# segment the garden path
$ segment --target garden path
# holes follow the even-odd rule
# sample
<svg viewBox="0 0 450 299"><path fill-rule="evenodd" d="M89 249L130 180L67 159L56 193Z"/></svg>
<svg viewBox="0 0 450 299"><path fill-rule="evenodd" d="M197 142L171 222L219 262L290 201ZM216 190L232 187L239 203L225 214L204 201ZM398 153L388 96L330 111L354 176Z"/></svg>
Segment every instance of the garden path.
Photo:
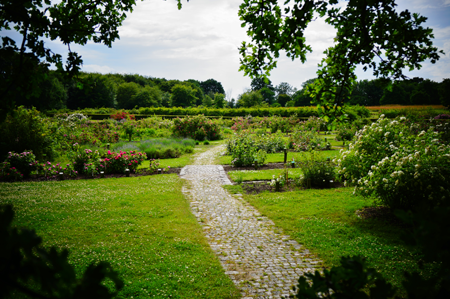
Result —
<svg viewBox="0 0 450 299"><path fill-rule="evenodd" d="M189 197L192 211L201 225L211 247L220 260L225 271L241 291L243 298L279 298L290 294L300 275L306 272L312 272L322 263L317 259L311 256L309 251L276 228L271 220L263 216L254 208L243 200L240 194L232 195L222 188L222 184L231 184L222 166L213 164L217 154L225 150L223 144L198 155L194 164L184 167L179 175L190 182L189 187L183 187L183 193Z"/></svg>

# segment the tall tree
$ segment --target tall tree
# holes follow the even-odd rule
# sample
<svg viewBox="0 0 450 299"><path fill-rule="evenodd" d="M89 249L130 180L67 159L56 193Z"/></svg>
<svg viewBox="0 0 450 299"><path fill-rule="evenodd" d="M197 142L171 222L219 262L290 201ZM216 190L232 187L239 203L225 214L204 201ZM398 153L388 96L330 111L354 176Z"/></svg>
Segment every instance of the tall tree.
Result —
<svg viewBox="0 0 450 299"><path fill-rule="evenodd" d="M114 107L114 99L115 95L113 86L106 76L94 73L81 76L76 81L72 81L69 87L68 92L67 107L70 109L85 108L108 107Z"/></svg>
<svg viewBox="0 0 450 299"><path fill-rule="evenodd" d="M134 98L139 92L141 88L137 83L133 82L128 82L130 83L123 83L118 86L116 99L118 108L123 109L130 109L134 108Z"/></svg>
<svg viewBox="0 0 450 299"><path fill-rule="evenodd" d="M205 81L199 83L205 95L211 92L214 94L217 93L225 94L224 88L223 87L221 83L211 78Z"/></svg>
<svg viewBox="0 0 450 299"><path fill-rule="evenodd" d="M285 94L291 97L292 97L295 92L298 90L287 82L281 82L280 84L275 87L276 97L277 97L281 94Z"/></svg>
<svg viewBox="0 0 450 299"><path fill-rule="evenodd" d="M450 108L450 78L445 78L439 85L438 91L439 93L439 97L441 104L447 107L448 108Z"/></svg>
<svg viewBox="0 0 450 299"><path fill-rule="evenodd" d="M71 44L85 45L90 41L111 47L113 42L119 37L118 29L126 17L126 13L132 10L137 0L63 0L59 1L43 0L1 0L0 5L0 28L2 41L0 48L0 121L13 109L16 97L29 97L23 86L29 86L29 82L23 77L23 72L30 69L30 65L37 65L41 60L45 61L45 68L53 64L59 70L64 70L69 77L77 74L82 63L81 56L71 50ZM68 48L68 55L65 59L67 65L63 66L64 61L62 55L47 47L50 43L43 42L45 38L61 43ZM39 81L44 81L46 77L43 72L32 77L37 83L33 90L39 89ZM18 43L8 36L10 29L20 34L22 40ZM179 9L181 7L181 0L177 0Z"/></svg>
<svg viewBox="0 0 450 299"><path fill-rule="evenodd" d="M239 98L237 102L237 106L240 107L249 107L260 106L263 102L264 101L260 91L248 91L250 92L243 93Z"/></svg>
<svg viewBox="0 0 450 299"><path fill-rule="evenodd" d="M254 78L251 83L251 89L254 91L260 90L266 87L267 88L273 91L275 91L275 89L272 84L271 80L269 78L265 78L257 77L258 78Z"/></svg>
<svg viewBox="0 0 450 299"><path fill-rule="evenodd" d="M239 15L252 42L244 42L240 48L241 58L241 70L252 77L267 77L276 66L280 51L285 51L288 57L305 62L307 53L312 51L305 38L304 31L315 16L321 17L337 30L335 45L328 48L325 52L326 56L319 65L318 77L310 91L314 101L322 106L329 118L341 116L341 106L350 97L353 85L356 80L355 70L357 65L362 65L365 71L371 68L376 77L403 79L403 69L418 69L423 61L430 59L433 64L438 60L440 51L432 45L432 29L422 27L427 18L408 11L397 12L395 0L369 0L349 1L341 9L337 0L322 1L310 0L289 0L281 2L273 0L244 0L240 7Z"/></svg>
<svg viewBox="0 0 450 299"><path fill-rule="evenodd" d="M186 108L184 107L194 106L196 103L197 97L195 96L196 90L184 84L176 84L172 89L172 105L175 107L181 107Z"/></svg>

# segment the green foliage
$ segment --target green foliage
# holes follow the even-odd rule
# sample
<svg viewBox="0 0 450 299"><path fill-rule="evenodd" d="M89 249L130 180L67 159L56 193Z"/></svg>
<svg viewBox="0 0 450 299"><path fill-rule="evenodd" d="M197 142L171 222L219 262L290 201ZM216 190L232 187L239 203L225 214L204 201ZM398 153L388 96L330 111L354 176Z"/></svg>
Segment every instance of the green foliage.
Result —
<svg viewBox="0 0 450 299"><path fill-rule="evenodd" d="M250 91L245 93L241 95L240 96L236 104L240 107L251 107L260 106L263 102L264 99L259 90L257 91Z"/></svg>
<svg viewBox="0 0 450 299"><path fill-rule="evenodd" d="M68 89L67 107L71 109L105 107L114 107L114 101L116 92L113 83L105 76L98 74L89 74L87 75L79 76L76 81L72 81Z"/></svg>
<svg viewBox="0 0 450 299"><path fill-rule="evenodd" d="M157 107L161 106L162 102L162 98L160 90L156 87L145 86L145 87L138 91L138 92L132 99L132 103L134 106L132 107Z"/></svg>
<svg viewBox="0 0 450 299"><path fill-rule="evenodd" d="M321 150L327 150L331 149L331 144L318 136L317 132L310 130L298 129L289 136L288 147L294 151L298 151Z"/></svg>
<svg viewBox="0 0 450 299"><path fill-rule="evenodd" d="M1 205L0 210L0 234L2 241L0 252L1 259L0 268L0 275L2 279L0 283L0 298L7 298L13 293L38 298L88 298L93 296L97 298L113 298L124 286L123 282L107 262L102 262L95 264L90 264L80 278L76 277L74 267L68 260L69 253L67 249L60 251L55 247L47 248L42 247L42 238L36 235L34 230L16 228L11 226L14 216L12 205ZM114 285L113 292L103 284L106 280L110 280Z"/></svg>
<svg viewBox="0 0 450 299"><path fill-rule="evenodd" d="M326 56L319 65L318 77L308 89L311 97L322 107L323 111L332 122L343 114L339 107L351 96L353 86L356 81L355 69L357 65L362 65L364 70L371 68L376 77L399 79L403 77L403 70L420 68L422 62L429 58L434 64L443 52L432 45L432 29L423 27L426 18L416 13L413 14L407 10L398 13L395 1L351 1L343 8L338 6L338 1L288 1L283 4L274 1L244 0L238 13L242 22L242 27L246 27L251 43L243 42L240 48L241 60L240 70L254 78L267 77L276 66L280 52L284 50L290 59L300 59L304 64L307 52L312 52L312 48L306 43L304 32L313 18L319 16L337 30L335 44L325 51ZM384 58L379 62L375 61L381 54Z"/></svg>
<svg viewBox="0 0 450 299"><path fill-rule="evenodd" d="M191 138L201 141L205 139L212 140L217 140L221 138L220 129L217 123L207 118L203 115L192 116L188 116L184 118L178 118L174 119L173 131L174 135Z"/></svg>
<svg viewBox="0 0 450 299"><path fill-rule="evenodd" d="M148 159L164 159L177 158L186 153L192 153L195 146L195 141L191 139L156 138L154 139L148 139L137 142L127 142L129 143L121 142L113 145L112 149L118 151L135 150L139 150L144 153L145 153Z"/></svg>
<svg viewBox="0 0 450 299"><path fill-rule="evenodd" d="M330 186L330 181L335 180L335 166L331 163L330 159L326 159L317 155L318 154L314 151L309 152L309 157L303 158L302 157L301 161L296 163L301 170L303 175L300 175L296 183L300 186L306 188L316 187L321 188L325 188Z"/></svg>
<svg viewBox="0 0 450 299"><path fill-rule="evenodd" d="M291 102L291 97L289 95L285 94L279 94L277 98L277 102L283 107L287 107L286 105L290 100Z"/></svg>
<svg viewBox="0 0 450 299"><path fill-rule="evenodd" d="M445 78L441 83L439 86L439 96L441 104L447 107L448 108L450 108L450 78Z"/></svg>
<svg viewBox="0 0 450 299"><path fill-rule="evenodd" d="M213 79L208 79L208 80L201 82L200 81L200 86L202 89L204 94L207 94L211 92L214 94L218 93L221 94L225 94L225 92L221 83Z"/></svg>
<svg viewBox="0 0 450 299"><path fill-rule="evenodd" d="M300 277L297 285L295 289L296 294L289 298L300 298L315 299L324 298L328 299L341 298L393 298L395 291L391 284L387 283L383 277L373 268L368 268L364 258L360 256L355 256L351 257L341 257L341 266L334 267L330 270L324 270L323 275L317 271L314 274L308 273ZM366 293L366 286L371 286Z"/></svg>
<svg viewBox="0 0 450 299"><path fill-rule="evenodd" d="M23 174L19 172L19 170L15 167L11 166L9 162L2 162L4 163L0 163L0 181L18 181L23 179Z"/></svg>
<svg viewBox="0 0 450 299"><path fill-rule="evenodd" d="M267 153L263 150L258 148L255 141L247 134L240 135L236 135L233 139L227 140L227 154L231 155L232 159L231 164L236 167L245 166L254 166L257 168L265 163Z"/></svg>
<svg viewBox="0 0 450 299"><path fill-rule="evenodd" d="M220 93L215 93L214 96L213 104L214 108L218 109L225 108L226 106L226 104L225 95Z"/></svg>
<svg viewBox="0 0 450 299"><path fill-rule="evenodd" d="M270 134L270 133L253 136L247 133L249 132L242 132L232 137L227 140L227 154L232 155L234 148L238 146L240 142L244 141L246 143L252 144L255 148L255 152L258 150L263 150L268 153L272 153L281 152L285 147L285 142L281 134Z"/></svg>
<svg viewBox="0 0 450 299"><path fill-rule="evenodd" d="M39 94L40 88L39 84L43 79L50 63L55 65L58 70L65 70L69 76L77 74L82 63L81 56L70 50L70 44L74 43L82 46L91 41L95 43L102 43L110 47L119 36L118 29L126 17L126 12L130 12L135 4L135 0L123 0L119 1L105 0L94 2L83 0L53 2L46 0L38 0L34 1L28 0L6 0L1 3L0 29L3 34L0 49L1 64L8 67L2 68L9 71L1 81L0 88L1 99L5 99L0 108L1 120L13 108L15 99L18 94L28 98L32 94ZM45 38L55 41L60 40L62 44L67 45L69 50L66 58L47 47L50 43L44 43ZM11 29L21 35L21 45L17 44L13 39L8 36ZM33 71L31 85L24 73L39 68L43 70ZM46 61L39 66L40 61ZM30 90L33 91L27 95Z"/></svg>
<svg viewBox="0 0 450 299"><path fill-rule="evenodd" d="M432 130L423 131L416 135L412 131L413 127L405 125L406 118L403 117L397 120L389 120L381 117L377 122L365 127L357 133L355 141L349 145L349 151L344 151L341 158L337 160L339 176L355 186L355 192L366 196L375 195L382 204L394 209L412 209L426 202L431 207L439 205L450 198L450 184L447 178L450 177L450 146L442 143L439 138L439 133Z"/></svg>
<svg viewBox="0 0 450 299"><path fill-rule="evenodd" d="M172 98L171 96L172 105L178 107L186 107L193 106L196 104L196 100L199 98L195 96L196 90L192 88L189 86L181 84L176 84L171 88Z"/></svg>
<svg viewBox="0 0 450 299"><path fill-rule="evenodd" d="M21 106L9 114L3 123L0 124L0 149L1 147L0 157L5 158L9 151L19 152L32 151L35 156L39 159L43 159L45 155L47 159L52 160L55 154L54 150L55 142L42 115L35 109L27 109Z"/></svg>
<svg viewBox="0 0 450 299"><path fill-rule="evenodd" d="M127 83L123 83L118 86L117 91L116 99L118 107L118 108L129 109L133 108L134 107L134 103L133 98L139 93L140 87L137 83L131 82Z"/></svg>
<svg viewBox="0 0 450 299"><path fill-rule="evenodd" d="M36 160L36 156L31 152L23 152L21 153L9 152L5 162L9 163L10 167L15 167L24 177L28 177L32 171L36 169L37 162Z"/></svg>
<svg viewBox="0 0 450 299"><path fill-rule="evenodd" d="M360 118L355 121L351 122L339 123L337 127L336 138L336 140L341 141L351 141L355 136L357 131L361 130L365 124L366 126L368 122L364 119Z"/></svg>

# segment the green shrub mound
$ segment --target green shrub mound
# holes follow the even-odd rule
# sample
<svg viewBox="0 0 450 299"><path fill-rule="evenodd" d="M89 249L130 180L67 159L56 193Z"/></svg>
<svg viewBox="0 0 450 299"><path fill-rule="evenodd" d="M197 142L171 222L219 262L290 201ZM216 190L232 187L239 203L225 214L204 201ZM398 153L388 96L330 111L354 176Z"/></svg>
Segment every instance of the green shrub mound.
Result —
<svg viewBox="0 0 450 299"><path fill-rule="evenodd" d="M258 148L257 142L250 135L246 134L241 134L227 141L227 154L232 156L231 164L236 167L247 166L252 166L252 164L256 168L264 164L266 160L267 153L265 150Z"/></svg>
<svg viewBox="0 0 450 299"><path fill-rule="evenodd" d="M305 188L309 188L313 187L318 188L326 188L330 187L331 182L335 179L335 167L332 162L328 159L318 156L316 152L312 151L309 153L309 157L306 157L299 162L297 162L299 168L301 169L302 173L299 177L296 183L301 187Z"/></svg>
<svg viewBox="0 0 450 299"><path fill-rule="evenodd" d="M186 138L192 138L196 140L202 141L206 139L209 140L216 140L221 139L220 129L219 125L215 122L209 119L203 115L197 115L195 116L188 116L184 118L178 118L174 119L173 132L174 136L180 136Z"/></svg>
<svg viewBox="0 0 450 299"><path fill-rule="evenodd" d="M160 159L177 158L186 153L192 153L195 146L195 140L191 139L169 138L155 138L153 139L148 139L137 142L120 142L113 145L112 149L119 151L135 150L143 152L146 154L148 159Z"/></svg>
<svg viewBox="0 0 450 299"><path fill-rule="evenodd" d="M366 126L357 133L355 141L351 143L348 150L342 152L340 159L335 159L338 169L338 175L344 180L344 184L355 184L355 192L365 196L376 196L380 203L394 209L411 209L423 203L432 206L436 206L450 199L450 145L443 143L440 138L440 134L431 128L427 131L423 131L418 134L414 134L414 127L406 126L407 119L403 117L393 120L386 119L383 115L379 120L370 126Z"/></svg>

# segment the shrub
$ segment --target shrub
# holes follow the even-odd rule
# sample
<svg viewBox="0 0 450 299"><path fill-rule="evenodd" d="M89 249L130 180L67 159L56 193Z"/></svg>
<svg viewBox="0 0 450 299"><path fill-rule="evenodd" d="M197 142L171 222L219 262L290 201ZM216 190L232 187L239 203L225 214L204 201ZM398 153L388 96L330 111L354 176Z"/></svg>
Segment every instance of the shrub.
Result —
<svg viewBox="0 0 450 299"><path fill-rule="evenodd" d="M0 180L3 181L13 181L22 180L23 178L23 174L19 172L16 168L11 166L9 162L4 162L0 164Z"/></svg>
<svg viewBox="0 0 450 299"><path fill-rule="evenodd" d="M266 155L266 151L259 149L255 146L255 142L249 135L245 134L237 136L233 139L228 141L227 148L228 154L232 156L232 160L231 164L238 167L243 166L250 166L254 165L257 167L262 165L265 163ZM256 165L254 164L256 159Z"/></svg>
<svg viewBox="0 0 450 299"><path fill-rule="evenodd" d="M279 192L284 185L285 185L286 181L286 177L285 173L282 173L277 176L275 175L272 176L272 179L269 184L270 184L270 186L275 188L275 191Z"/></svg>
<svg viewBox="0 0 450 299"><path fill-rule="evenodd" d="M35 155L31 152L30 151L26 151L24 152L19 154L14 152L9 152L7 157L6 160L10 165L12 167L18 170L24 177L28 177L36 168L37 163Z"/></svg>
<svg viewBox="0 0 450 299"><path fill-rule="evenodd" d="M73 145L74 149L74 152L70 154L71 161L74 169L78 174L87 173L90 171L91 175L94 171L97 174L100 163L100 154L98 150L93 151L90 149L82 149L77 143Z"/></svg>
<svg viewBox="0 0 450 299"><path fill-rule="evenodd" d="M331 149L331 144L318 136L317 132L310 130L304 130L300 129L292 133L289 138L288 147L294 151L299 151L322 150L327 150Z"/></svg>
<svg viewBox="0 0 450 299"><path fill-rule="evenodd" d="M160 161L156 159L150 159L149 162L149 171L153 173L156 172L159 167L160 163Z"/></svg>
<svg viewBox="0 0 450 299"><path fill-rule="evenodd" d="M299 168L301 169L302 173L298 179L297 184L302 187L307 188L315 187L322 188L326 188L330 186L330 181L335 179L335 167L329 159L322 158L318 158L315 152L311 150L309 158L305 159L298 163Z"/></svg>
<svg viewBox="0 0 450 299"><path fill-rule="evenodd" d="M322 131L326 131L327 129L327 122L322 118L314 116L310 116L303 124L303 126L312 131L318 131L316 132Z"/></svg>
<svg viewBox="0 0 450 299"><path fill-rule="evenodd" d="M38 165L36 167L38 175L42 175L47 178L54 177L55 177L61 172L71 177L75 177L78 175L78 171L76 171L71 163L68 164L64 167L58 163L56 164L52 164L51 162L47 161L48 162L36 164Z"/></svg>
<svg viewBox="0 0 450 299"><path fill-rule="evenodd" d="M342 123L338 124L337 129L336 140L341 141L351 141L356 134L356 132L363 128L364 125L367 125L367 119L358 118L358 119L352 122L350 122Z"/></svg>
<svg viewBox="0 0 450 299"><path fill-rule="evenodd" d="M55 144L52 134L48 131L46 121L35 108L31 109L27 109L20 105L14 112L7 116L4 122L0 124L0 158L5 159L9 151L13 151L17 153L28 151L32 151L35 156L39 159L45 158L52 160L56 153L54 150Z"/></svg>
<svg viewBox="0 0 450 299"><path fill-rule="evenodd" d="M135 118L135 116L134 115L124 111L118 111L117 113L109 115L111 116L109 117L115 120L134 120Z"/></svg>
<svg viewBox="0 0 450 299"><path fill-rule="evenodd" d="M421 204L425 203L431 207L438 205L443 201L450 199L450 145L443 144L439 138L439 134L431 129L421 132L417 135L413 134L408 126L402 123L407 119L403 117L398 120L389 120L381 117L377 122L365 127L357 133L356 140L349 146L349 150L342 152L341 158L337 159L338 169L338 174L345 180L345 184L351 183L355 185L355 192L364 196L375 195L382 204L394 209L411 209Z"/></svg>
<svg viewBox="0 0 450 299"><path fill-rule="evenodd" d="M138 167L147 157L145 153L133 151L125 152L127 151L120 151L119 153L108 151L106 155L100 161L100 167L105 170L106 173L124 173L126 168L135 173Z"/></svg>
<svg viewBox="0 0 450 299"><path fill-rule="evenodd" d="M174 120L173 133L178 136L185 137L189 137L201 141L205 139L212 140L217 140L221 138L220 133L220 129L218 124L202 115L195 116L188 116L184 118L177 118Z"/></svg>

